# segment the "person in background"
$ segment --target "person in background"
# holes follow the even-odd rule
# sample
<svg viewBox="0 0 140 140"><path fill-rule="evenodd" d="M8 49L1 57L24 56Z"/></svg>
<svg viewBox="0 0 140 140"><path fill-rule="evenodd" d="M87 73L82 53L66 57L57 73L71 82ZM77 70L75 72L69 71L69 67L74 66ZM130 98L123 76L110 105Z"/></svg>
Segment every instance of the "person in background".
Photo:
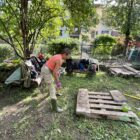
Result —
<svg viewBox="0 0 140 140"><path fill-rule="evenodd" d="M60 112L64 111L62 110L64 109L59 108L57 105L57 101L56 92L60 89L62 88L61 82L59 78L60 77L59 70L66 59L69 59L70 57L71 52L69 52L71 51L67 48L63 50L61 54L57 54L51 57L43 66L41 70L41 75L43 76L44 80L48 85L50 95L51 99L51 103L53 111Z"/></svg>
<svg viewBox="0 0 140 140"><path fill-rule="evenodd" d="M138 53L140 49L140 36L136 36L135 39L135 41L133 43L133 47L130 51L129 55L128 56L128 60L132 62L136 61L137 57L138 59L139 53Z"/></svg>
<svg viewBox="0 0 140 140"><path fill-rule="evenodd" d="M40 60L44 59L44 55L41 49L39 53L38 52L38 57Z"/></svg>
<svg viewBox="0 0 140 140"><path fill-rule="evenodd" d="M132 40L128 42L128 46L126 54L127 58L128 58L130 53L133 48L134 50L134 44Z"/></svg>
<svg viewBox="0 0 140 140"><path fill-rule="evenodd" d="M42 48L38 54L38 58L40 62L40 66L42 67L46 61L44 54L43 55Z"/></svg>

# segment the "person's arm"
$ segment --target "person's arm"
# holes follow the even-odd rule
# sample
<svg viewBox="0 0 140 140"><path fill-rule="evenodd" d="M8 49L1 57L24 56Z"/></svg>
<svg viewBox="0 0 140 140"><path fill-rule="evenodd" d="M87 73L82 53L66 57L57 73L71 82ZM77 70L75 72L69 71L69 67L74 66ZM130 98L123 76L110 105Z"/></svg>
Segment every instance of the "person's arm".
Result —
<svg viewBox="0 0 140 140"><path fill-rule="evenodd" d="M59 77L58 73L60 68L62 64L62 62L61 61L57 61L55 65L55 69L53 71L53 75L56 83L61 82L59 81Z"/></svg>

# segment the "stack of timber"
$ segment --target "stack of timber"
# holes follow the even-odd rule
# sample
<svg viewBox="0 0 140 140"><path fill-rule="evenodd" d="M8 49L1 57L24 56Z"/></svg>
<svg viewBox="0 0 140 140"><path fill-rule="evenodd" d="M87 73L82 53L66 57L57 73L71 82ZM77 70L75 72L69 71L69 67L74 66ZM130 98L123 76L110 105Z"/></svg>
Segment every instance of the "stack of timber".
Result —
<svg viewBox="0 0 140 140"><path fill-rule="evenodd" d="M110 91L110 93L106 92L91 92L86 89L79 89L79 92L77 97L77 101L76 114L79 115L85 116L91 118L103 118L115 120L119 120L129 122L135 122L136 118L137 120L137 115L132 112L133 111L123 112L123 104L127 103L126 102L126 98L122 95L122 93L117 90Z"/></svg>
<svg viewBox="0 0 140 140"><path fill-rule="evenodd" d="M100 66L99 64L100 70L107 70L110 68L108 67L121 66L125 64L124 60L121 60L117 59L119 60L113 59L109 59L111 60L108 60L100 62Z"/></svg>
<svg viewBox="0 0 140 140"><path fill-rule="evenodd" d="M140 77L140 71L137 70L127 65L122 65L124 66L112 66L108 68L110 69L108 69L111 74L116 76L129 77Z"/></svg>
<svg viewBox="0 0 140 140"><path fill-rule="evenodd" d="M124 61L117 62L110 61L106 62L102 62L100 65L100 69L104 71L106 71L110 74L115 76L130 77L140 77L140 71L133 68L132 65L133 64L127 63L122 62Z"/></svg>

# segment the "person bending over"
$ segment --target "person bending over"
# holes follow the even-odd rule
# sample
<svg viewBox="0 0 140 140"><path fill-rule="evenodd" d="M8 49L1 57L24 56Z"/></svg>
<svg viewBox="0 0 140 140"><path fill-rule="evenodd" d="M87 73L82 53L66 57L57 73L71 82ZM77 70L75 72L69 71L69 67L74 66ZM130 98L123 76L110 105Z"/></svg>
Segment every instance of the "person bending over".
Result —
<svg viewBox="0 0 140 140"><path fill-rule="evenodd" d="M41 75L43 76L44 80L47 84L48 86L51 99L51 103L53 111L60 112L64 111L62 110L64 109L59 108L57 105L57 101L56 92L60 89L62 88L61 83L59 77L60 77L59 70L62 65L66 59L69 59L70 57L71 52L69 52L71 51L67 48L63 50L61 54L57 54L51 57L43 66L41 70Z"/></svg>

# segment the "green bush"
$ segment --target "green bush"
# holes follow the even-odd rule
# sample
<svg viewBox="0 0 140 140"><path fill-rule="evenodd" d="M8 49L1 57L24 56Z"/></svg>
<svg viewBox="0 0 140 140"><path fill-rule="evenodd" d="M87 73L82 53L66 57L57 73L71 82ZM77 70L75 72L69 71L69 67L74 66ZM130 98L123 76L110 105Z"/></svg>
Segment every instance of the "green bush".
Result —
<svg viewBox="0 0 140 140"><path fill-rule="evenodd" d="M1 62L6 59L8 58L12 58L11 57L13 54L13 52L11 48L6 45L0 44L0 62Z"/></svg>
<svg viewBox="0 0 140 140"><path fill-rule="evenodd" d="M112 55L115 56L122 54L124 49L124 45L119 43L117 43L114 47L112 51Z"/></svg>
<svg viewBox="0 0 140 140"><path fill-rule="evenodd" d="M117 40L117 42L115 46L113 47L112 54L114 56L122 54L124 50L124 44L125 38L123 37L118 37Z"/></svg>
<svg viewBox="0 0 140 140"><path fill-rule="evenodd" d="M93 43L94 48L93 46L93 52L94 54L107 55L111 55L113 47L116 43L116 39L113 37L109 35L101 35L97 37Z"/></svg>
<svg viewBox="0 0 140 140"><path fill-rule="evenodd" d="M19 59L14 59L16 60L12 60L12 63L15 65L19 65L21 62L21 60Z"/></svg>
<svg viewBox="0 0 140 140"><path fill-rule="evenodd" d="M56 54L61 53L64 48L69 48L71 51L79 49L78 48L79 44L79 40L77 39L69 38L67 39L59 39L51 40L53 41L49 42L48 47L48 53L52 54L52 55Z"/></svg>
<svg viewBox="0 0 140 140"><path fill-rule="evenodd" d="M82 41L84 41L89 42L90 40L89 41L89 36L87 35L82 35Z"/></svg>

